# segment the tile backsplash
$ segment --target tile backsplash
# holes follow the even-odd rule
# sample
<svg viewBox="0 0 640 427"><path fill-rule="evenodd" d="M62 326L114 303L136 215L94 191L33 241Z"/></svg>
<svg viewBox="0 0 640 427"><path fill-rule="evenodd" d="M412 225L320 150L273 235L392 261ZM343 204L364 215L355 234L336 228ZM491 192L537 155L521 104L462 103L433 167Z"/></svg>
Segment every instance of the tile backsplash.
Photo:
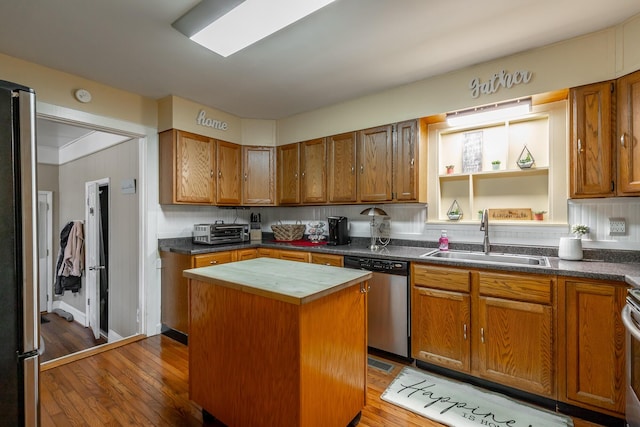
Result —
<svg viewBox="0 0 640 427"><path fill-rule="evenodd" d="M251 212L261 214L263 231L270 231L271 224L300 222L306 224L316 220L325 220L329 216L345 216L349 218L350 235L356 237L370 237L370 218L359 213L364 209L371 206L382 207L390 217L392 239L428 241L437 241L441 230L446 229L451 242L468 243L482 243L483 233L479 229L479 222L475 217L472 221L450 222L444 221L426 222L428 207L422 204L367 205L349 205L282 207L232 208L189 206L161 206L158 217L158 238L185 237L190 236L194 223L209 223L219 219L227 223L247 223ZM569 223L589 225L590 232L583 237L583 247L590 248L640 250L640 197L599 199L569 200L567 204ZM495 221L490 224L490 241L495 244L519 245L558 246L559 238L570 235L570 226L566 224L552 224L544 222L528 221L518 224L503 224ZM609 236L609 218L624 218L626 222L626 235Z"/></svg>

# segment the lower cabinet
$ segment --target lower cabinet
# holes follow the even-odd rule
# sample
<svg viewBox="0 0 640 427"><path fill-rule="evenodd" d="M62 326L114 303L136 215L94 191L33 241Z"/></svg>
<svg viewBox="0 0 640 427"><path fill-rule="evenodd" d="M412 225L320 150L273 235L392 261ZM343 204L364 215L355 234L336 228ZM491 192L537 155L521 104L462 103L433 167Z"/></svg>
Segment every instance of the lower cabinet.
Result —
<svg viewBox="0 0 640 427"><path fill-rule="evenodd" d="M182 272L187 269L202 267L236 261L236 251L227 251L196 255L189 255L165 251L161 251L160 256L162 261L161 278L161 322L164 326L188 335L188 280L182 276Z"/></svg>
<svg viewBox="0 0 640 427"><path fill-rule="evenodd" d="M316 264L320 264L339 267L344 267L344 257L340 255L336 255L315 253L310 253L310 262Z"/></svg>
<svg viewBox="0 0 640 427"><path fill-rule="evenodd" d="M554 397L556 391L554 377L555 365L553 331L553 295L555 276L508 274L453 268L448 268L413 263L411 276L412 290L412 356L416 359L547 397Z"/></svg>
<svg viewBox="0 0 640 427"><path fill-rule="evenodd" d="M574 405L604 412L620 417L624 415L625 403L625 361L626 357L625 332L621 317L621 312L625 304L626 286L622 283L573 278L561 278L559 282L560 294L564 297L560 307L559 318L565 319L559 326L560 348L566 350L559 367L560 400Z"/></svg>

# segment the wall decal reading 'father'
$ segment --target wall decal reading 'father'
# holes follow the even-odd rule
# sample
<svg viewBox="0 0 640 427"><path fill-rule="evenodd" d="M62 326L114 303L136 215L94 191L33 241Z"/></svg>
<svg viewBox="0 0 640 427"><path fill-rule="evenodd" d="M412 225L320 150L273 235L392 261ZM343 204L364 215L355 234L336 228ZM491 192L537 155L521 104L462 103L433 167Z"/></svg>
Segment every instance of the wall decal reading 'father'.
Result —
<svg viewBox="0 0 640 427"><path fill-rule="evenodd" d="M491 94L497 92L502 87L509 89L514 85L525 84L529 83L532 79L533 73L526 70L518 70L512 73L508 73L504 70L499 71L501 72L495 73L487 82L482 82L479 77L474 78L470 81L469 86L473 98L477 98L481 95L486 94Z"/></svg>

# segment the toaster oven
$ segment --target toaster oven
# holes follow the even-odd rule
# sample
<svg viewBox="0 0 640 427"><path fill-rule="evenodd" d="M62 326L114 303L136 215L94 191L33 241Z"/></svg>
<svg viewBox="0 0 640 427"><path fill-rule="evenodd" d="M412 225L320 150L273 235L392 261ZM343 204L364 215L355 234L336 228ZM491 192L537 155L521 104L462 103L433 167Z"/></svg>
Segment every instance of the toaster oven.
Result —
<svg viewBox="0 0 640 427"><path fill-rule="evenodd" d="M193 232L193 243L199 244L212 245L228 243L235 243L249 241L249 228L248 224L225 224L221 222L217 222L212 224L195 224Z"/></svg>

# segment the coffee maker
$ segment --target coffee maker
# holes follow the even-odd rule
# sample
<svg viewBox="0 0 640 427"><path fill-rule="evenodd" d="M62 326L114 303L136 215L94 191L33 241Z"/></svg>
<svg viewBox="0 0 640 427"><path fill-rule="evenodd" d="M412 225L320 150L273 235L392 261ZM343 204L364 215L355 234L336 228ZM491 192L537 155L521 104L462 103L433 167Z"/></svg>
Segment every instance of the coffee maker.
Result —
<svg viewBox="0 0 640 427"><path fill-rule="evenodd" d="M344 245L350 243L350 239L348 233L348 221L347 217L341 216L332 216L327 218L328 222L328 227L329 235L327 243L329 245Z"/></svg>

